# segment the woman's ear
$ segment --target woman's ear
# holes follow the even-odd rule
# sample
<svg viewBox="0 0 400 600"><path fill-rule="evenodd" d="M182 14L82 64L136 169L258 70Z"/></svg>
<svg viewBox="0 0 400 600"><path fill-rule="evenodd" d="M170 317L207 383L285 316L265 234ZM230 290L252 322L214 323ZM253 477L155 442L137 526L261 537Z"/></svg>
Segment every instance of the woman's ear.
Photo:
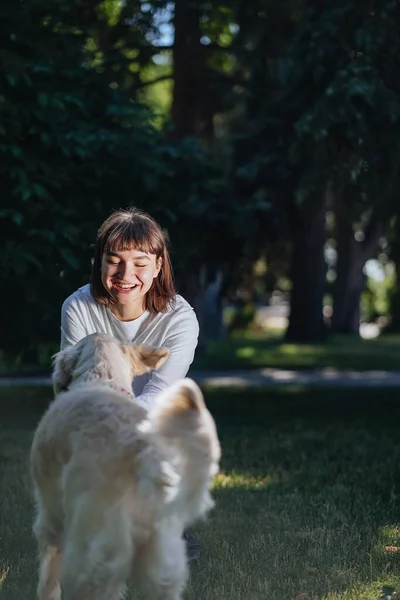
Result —
<svg viewBox="0 0 400 600"><path fill-rule="evenodd" d="M154 276L154 278L157 277L162 267L163 260L162 257L158 257L156 260L156 272Z"/></svg>

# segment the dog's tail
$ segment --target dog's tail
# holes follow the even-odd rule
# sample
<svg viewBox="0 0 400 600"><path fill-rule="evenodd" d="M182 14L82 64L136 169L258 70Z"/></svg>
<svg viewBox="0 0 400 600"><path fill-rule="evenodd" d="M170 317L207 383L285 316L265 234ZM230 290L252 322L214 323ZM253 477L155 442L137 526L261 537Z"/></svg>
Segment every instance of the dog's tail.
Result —
<svg viewBox="0 0 400 600"><path fill-rule="evenodd" d="M171 512L178 513L186 523L190 523L207 511L213 504L209 491L212 477L217 474L221 452L215 423L205 404L202 392L196 383L188 377L176 383L158 397L155 408L150 412L149 419L153 430L166 441L167 446L172 447L177 463L177 472L180 478L179 483L175 486L168 503L171 508Z"/></svg>

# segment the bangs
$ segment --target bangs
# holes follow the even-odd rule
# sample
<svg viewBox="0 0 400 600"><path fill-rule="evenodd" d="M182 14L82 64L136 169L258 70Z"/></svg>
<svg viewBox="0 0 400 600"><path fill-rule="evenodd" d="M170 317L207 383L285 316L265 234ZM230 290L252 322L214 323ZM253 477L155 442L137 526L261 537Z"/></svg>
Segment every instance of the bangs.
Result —
<svg viewBox="0 0 400 600"><path fill-rule="evenodd" d="M147 223L135 222L122 222L110 232L106 239L106 243L103 249L105 253L131 250L135 250L156 255L157 257L162 255L164 243L157 231L151 231Z"/></svg>

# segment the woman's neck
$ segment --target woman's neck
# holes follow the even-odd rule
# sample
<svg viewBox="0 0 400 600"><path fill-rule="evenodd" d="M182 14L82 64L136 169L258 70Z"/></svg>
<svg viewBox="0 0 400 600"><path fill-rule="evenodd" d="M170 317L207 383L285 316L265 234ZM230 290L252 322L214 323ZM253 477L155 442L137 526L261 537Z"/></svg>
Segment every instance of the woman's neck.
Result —
<svg viewBox="0 0 400 600"><path fill-rule="evenodd" d="M145 311L144 302L140 301L140 302L132 304L127 305L121 304L115 304L111 306L111 310L115 317L119 320L125 322L132 321L140 317Z"/></svg>

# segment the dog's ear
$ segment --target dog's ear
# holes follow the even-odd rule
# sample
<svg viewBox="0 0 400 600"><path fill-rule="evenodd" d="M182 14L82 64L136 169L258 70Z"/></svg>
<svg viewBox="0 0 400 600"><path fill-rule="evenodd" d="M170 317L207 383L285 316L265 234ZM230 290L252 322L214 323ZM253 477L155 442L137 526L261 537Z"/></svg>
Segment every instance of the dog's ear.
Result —
<svg viewBox="0 0 400 600"><path fill-rule="evenodd" d="M205 404L203 394L200 388L192 379L184 378L178 382L174 390L176 394L171 394L172 398L171 404L173 404L177 411L193 410L198 412L205 409Z"/></svg>
<svg viewBox="0 0 400 600"><path fill-rule="evenodd" d="M159 410L165 415L172 417L177 417L191 414L195 415L206 409L206 407L202 391L195 381L189 378L185 378L178 381L163 392L157 399Z"/></svg>
<svg viewBox="0 0 400 600"><path fill-rule="evenodd" d="M165 363L171 352L166 348L153 348L149 346L141 345L122 345L122 350L129 355L131 361L132 369L134 375L140 375L151 370L160 368Z"/></svg>
<svg viewBox="0 0 400 600"><path fill-rule="evenodd" d="M56 394L67 389L72 380L72 375L80 353L81 347L78 345L71 346L59 352L53 356L53 376L52 374L53 387L55 394Z"/></svg>

